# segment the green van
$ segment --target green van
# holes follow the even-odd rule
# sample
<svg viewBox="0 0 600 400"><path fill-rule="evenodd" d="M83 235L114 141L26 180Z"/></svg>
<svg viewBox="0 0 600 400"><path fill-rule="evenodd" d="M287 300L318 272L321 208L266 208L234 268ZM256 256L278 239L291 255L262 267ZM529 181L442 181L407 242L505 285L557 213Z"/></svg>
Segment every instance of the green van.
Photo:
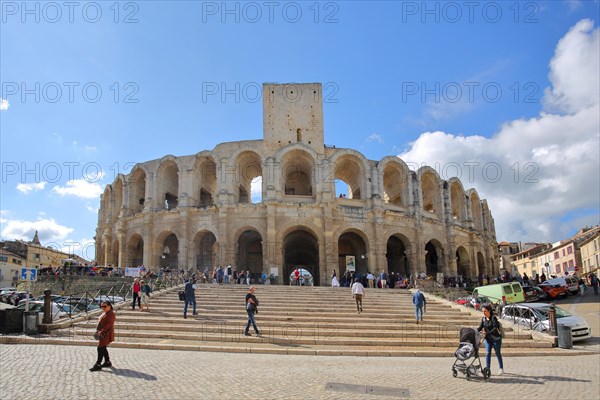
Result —
<svg viewBox="0 0 600 400"><path fill-rule="evenodd" d="M524 302L524 293L521 284L518 282L512 282L508 283L504 283L482 286L476 288L472 291L474 296L485 296L493 303L501 302L505 304Z"/></svg>

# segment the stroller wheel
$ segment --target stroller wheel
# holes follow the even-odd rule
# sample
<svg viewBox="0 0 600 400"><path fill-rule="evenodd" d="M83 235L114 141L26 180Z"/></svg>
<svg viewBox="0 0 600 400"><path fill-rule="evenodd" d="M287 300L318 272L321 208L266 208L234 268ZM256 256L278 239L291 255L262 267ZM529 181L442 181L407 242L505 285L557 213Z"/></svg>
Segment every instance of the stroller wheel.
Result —
<svg viewBox="0 0 600 400"><path fill-rule="evenodd" d="M491 375L491 373L490 369L486 367L487 368L483 368L483 371L482 369L484 379L490 379Z"/></svg>
<svg viewBox="0 0 600 400"><path fill-rule="evenodd" d="M466 371L466 380L470 380L471 376L471 374L468 368Z"/></svg>
<svg viewBox="0 0 600 400"><path fill-rule="evenodd" d="M453 369L452 371L452 375L455 379L456 378L458 374L456 369Z"/></svg>

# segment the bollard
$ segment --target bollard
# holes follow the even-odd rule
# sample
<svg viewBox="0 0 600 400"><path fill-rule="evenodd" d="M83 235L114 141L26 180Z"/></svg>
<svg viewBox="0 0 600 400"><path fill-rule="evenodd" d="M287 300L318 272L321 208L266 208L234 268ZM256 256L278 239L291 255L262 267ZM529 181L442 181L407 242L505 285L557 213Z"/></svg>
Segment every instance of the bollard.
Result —
<svg viewBox="0 0 600 400"><path fill-rule="evenodd" d="M52 317L51 296L51 290L47 289L45 290L44 291L44 314L42 322L44 324L51 324L52 322Z"/></svg>
<svg viewBox="0 0 600 400"><path fill-rule="evenodd" d="M549 313L548 311L550 329L549 333L553 336L557 336L557 324L556 311L556 307L554 303L551 303L549 307Z"/></svg>

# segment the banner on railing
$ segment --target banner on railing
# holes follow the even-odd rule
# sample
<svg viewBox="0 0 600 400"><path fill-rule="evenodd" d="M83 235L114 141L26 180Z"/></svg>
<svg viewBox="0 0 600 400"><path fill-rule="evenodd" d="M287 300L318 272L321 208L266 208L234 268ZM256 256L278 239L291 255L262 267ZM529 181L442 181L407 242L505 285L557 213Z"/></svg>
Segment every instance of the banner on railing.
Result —
<svg viewBox="0 0 600 400"><path fill-rule="evenodd" d="M141 268L139 267L126 267L125 270L125 276L132 277L138 277L140 276Z"/></svg>

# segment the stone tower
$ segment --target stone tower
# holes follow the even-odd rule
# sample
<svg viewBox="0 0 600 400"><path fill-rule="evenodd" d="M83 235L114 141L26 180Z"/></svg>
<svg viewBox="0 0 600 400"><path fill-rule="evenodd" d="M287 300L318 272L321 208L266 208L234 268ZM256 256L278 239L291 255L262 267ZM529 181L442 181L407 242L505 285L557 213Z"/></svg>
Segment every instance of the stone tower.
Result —
<svg viewBox="0 0 600 400"><path fill-rule="evenodd" d="M265 147L275 150L293 143L302 143L311 148L318 154L324 154L324 137L322 95L322 85L318 83L304 83L300 84L290 83L286 84L264 83L263 88L263 127Z"/></svg>

